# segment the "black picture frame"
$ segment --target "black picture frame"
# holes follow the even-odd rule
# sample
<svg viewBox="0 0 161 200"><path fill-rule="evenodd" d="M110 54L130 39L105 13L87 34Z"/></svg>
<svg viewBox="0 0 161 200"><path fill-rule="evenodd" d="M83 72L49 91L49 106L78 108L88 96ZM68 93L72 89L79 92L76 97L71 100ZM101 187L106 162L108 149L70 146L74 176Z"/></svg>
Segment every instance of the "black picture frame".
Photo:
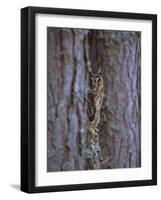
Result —
<svg viewBox="0 0 161 200"><path fill-rule="evenodd" d="M138 186L157 185L157 15L151 14L128 13L118 12L113 12L90 10L63 9L57 8L32 7L21 8L21 190L28 193L47 192L65 191L72 190L98 189L103 188L110 188L125 187ZM63 15L82 16L114 18L148 20L152 20L152 179L148 180L128 181L118 182L94 183L84 184L68 185L50 186L46 186L36 187L35 184L35 119L35 74L36 76L35 67L35 14L56 14Z"/></svg>

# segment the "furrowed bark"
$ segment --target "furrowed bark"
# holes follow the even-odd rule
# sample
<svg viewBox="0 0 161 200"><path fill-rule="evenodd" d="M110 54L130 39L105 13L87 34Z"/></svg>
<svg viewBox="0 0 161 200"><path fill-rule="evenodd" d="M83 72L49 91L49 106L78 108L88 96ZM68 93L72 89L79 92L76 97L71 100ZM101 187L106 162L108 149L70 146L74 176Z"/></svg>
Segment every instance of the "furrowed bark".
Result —
<svg viewBox="0 0 161 200"><path fill-rule="evenodd" d="M47 105L48 115L47 132L48 136L47 145L47 171L63 171L108 168L128 168L141 166L141 132L140 128L141 114L141 101L140 103L141 87L140 79L141 73L141 63L140 58L141 46L140 42L141 38L141 33L137 32L132 32L93 30L61 28L55 28L49 27L47 31L48 36L47 69L48 74L47 87ZM87 112L88 78L88 69L89 65L95 73L101 66L104 83L104 91L105 95L102 106L99 127L99 144L102 154L103 160L96 167L92 164L88 165L86 157L88 148L87 144L87 123L88 119Z"/></svg>

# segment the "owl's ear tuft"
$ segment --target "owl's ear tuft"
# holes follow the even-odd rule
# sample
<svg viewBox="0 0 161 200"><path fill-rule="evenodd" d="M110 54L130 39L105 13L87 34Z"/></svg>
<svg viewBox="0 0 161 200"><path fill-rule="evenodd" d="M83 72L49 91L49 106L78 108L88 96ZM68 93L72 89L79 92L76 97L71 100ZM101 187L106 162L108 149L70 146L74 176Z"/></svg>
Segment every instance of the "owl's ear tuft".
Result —
<svg viewBox="0 0 161 200"><path fill-rule="evenodd" d="M99 74L103 73L102 72L102 70L100 66L97 72Z"/></svg>
<svg viewBox="0 0 161 200"><path fill-rule="evenodd" d="M91 74L93 74L91 67L88 67L88 72Z"/></svg>

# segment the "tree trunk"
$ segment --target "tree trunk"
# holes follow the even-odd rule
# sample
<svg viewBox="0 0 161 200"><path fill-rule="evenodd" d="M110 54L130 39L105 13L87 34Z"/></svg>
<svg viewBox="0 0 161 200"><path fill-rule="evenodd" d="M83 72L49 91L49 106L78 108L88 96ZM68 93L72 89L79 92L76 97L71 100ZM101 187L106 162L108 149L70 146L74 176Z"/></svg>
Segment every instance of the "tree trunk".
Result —
<svg viewBox="0 0 161 200"><path fill-rule="evenodd" d="M136 32L114 31L92 30L63 28L55 28L49 27L47 31L47 85L47 97L48 125L47 130L48 135L47 146L47 168L48 172L57 171L62 171L109 168L125 168L140 167L141 163L141 133L140 126L141 116L140 105L141 107L140 96L141 89L140 82L140 63L140 48L141 32ZM101 151L102 160L97 159L97 167L93 166L89 167L88 158L89 143L87 138L88 106L87 101L89 90L89 75L88 68L90 64L93 72L97 72L100 66L102 70L102 75L104 82L104 92L105 96L102 104L98 135L99 139L97 144Z"/></svg>

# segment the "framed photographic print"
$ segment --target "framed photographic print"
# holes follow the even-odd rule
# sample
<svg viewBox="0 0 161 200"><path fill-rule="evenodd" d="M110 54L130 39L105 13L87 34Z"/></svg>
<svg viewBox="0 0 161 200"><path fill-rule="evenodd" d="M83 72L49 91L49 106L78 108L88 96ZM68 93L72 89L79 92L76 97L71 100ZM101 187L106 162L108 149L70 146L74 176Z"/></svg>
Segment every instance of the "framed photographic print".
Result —
<svg viewBox="0 0 161 200"><path fill-rule="evenodd" d="M21 10L21 190L29 193L42 192L76 190L107 188L153 185L157 185L157 16L153 14L143 14L85 10L33 7L28 7Z"/></svg>

